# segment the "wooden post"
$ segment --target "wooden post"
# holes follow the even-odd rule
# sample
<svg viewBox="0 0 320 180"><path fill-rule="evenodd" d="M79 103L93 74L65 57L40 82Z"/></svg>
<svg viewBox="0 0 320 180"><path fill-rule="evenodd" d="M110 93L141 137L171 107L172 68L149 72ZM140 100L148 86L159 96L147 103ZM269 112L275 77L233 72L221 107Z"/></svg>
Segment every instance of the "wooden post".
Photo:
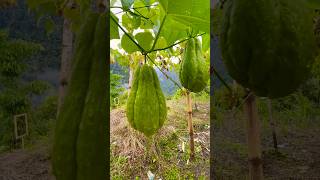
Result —
<svg viewBox="0 0 320 180"><path fill-rule="evenodd" d="M263 170L262 166L261 149L260 130L260 126L258 117L258 113L256 103L255 95L249 92L249 95L246 101L245 106L245 110L247 114L248 117L247 122L247 138L248 142L249 172L249 179L252 180L262 180L263 178Z"/></svg>
<svg viewBox="0 0 320 180"><path fill-rule="evenodd" d="M190 160L193 160L194 158L194 134L193 130L192 115L192 103L190 93L191 92L187 90L186 94L187 98L187 104L188 120L189 137L190 139Z"/></svg>
<svg viewBox="0 0 320 180"><path fill-rule="evenodd" d="M267 103L268 103L269 119L269 123L272 130L273 142L274 147L276 152L278 152L277 142L277 138L275 126L274 119L273 121L272 108L271 99L268 98Z"/></svg>

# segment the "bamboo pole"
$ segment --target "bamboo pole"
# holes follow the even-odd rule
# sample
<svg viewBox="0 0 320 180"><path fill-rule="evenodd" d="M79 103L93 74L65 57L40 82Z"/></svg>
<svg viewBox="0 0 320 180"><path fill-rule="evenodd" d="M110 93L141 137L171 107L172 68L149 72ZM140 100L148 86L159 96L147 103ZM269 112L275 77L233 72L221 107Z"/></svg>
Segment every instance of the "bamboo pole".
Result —
<svg viewBox="0 0 320 180"><path fill-rule="evenodd" d="M256 103L255 95L251 93L250 93L248 98L247 99L244 107L248 117L247 122L247 136L248 146L249 168L249 179L252 180L263 180L263 170L262 166L261 149L260 130L260 126L258 117L258 113Z"/></svg>
<svg viewBox="0 0 320 180"><path fill-rule="evenodd" d="M269 123L272 130L273 142L274 147L276 152L278 152L277 139L276 131L275 126L275 125L273 117L272 108L271 99L268 98L267 103L268 103L269 119Z"/></svg>
<svg viewBox="0 0 320 180"><path fill-rule="evenodd" d="M190 160L193 160L194 158L194 135L192 119L192 102L191 98L190 91L187 90L186 94L187 98L187 104L188 120L188 125L190 141Z"/></svg>

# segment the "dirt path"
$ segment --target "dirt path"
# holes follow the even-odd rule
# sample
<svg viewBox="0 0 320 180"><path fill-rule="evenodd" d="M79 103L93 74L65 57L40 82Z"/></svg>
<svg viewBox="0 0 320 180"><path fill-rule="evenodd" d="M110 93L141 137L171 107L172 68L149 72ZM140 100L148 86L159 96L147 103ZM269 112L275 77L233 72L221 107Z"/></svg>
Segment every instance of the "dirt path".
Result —
<svg viewBox="0 0 320 180"><path fill-rule="evenodd" d="M0 155L0 180L52 180L54 179L52 175L50 175L50 158L46 150L36 149L38 150L19 150L12 152L5 153Z"/></svg>

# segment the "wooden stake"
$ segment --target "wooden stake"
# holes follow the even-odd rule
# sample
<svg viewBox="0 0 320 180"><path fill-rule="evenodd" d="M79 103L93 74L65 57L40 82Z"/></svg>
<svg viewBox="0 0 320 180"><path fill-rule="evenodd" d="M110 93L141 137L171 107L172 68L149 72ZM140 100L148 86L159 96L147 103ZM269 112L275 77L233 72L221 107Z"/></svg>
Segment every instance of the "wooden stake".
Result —
<svg viewBox="0 0 320 180"><path fill-rule="evenodd" d="M277 143L277 137L276 133L274 119L273 121L272 108L271 99L268 98L268 103L269 119L269 123L272 130L273 142L274 147L276 152L278 152Z"/></svg>
<svg viewBox="0 0 320 180"><path fill-rule="evenodd" d="M187 98L187 104L188 110L187 108L188 116L188 125L190 141L190 160L193 160L194 158L194 134L193 130L192 115L192 103L190 93L189 91L186 92Z"/></svg>
<svg viewBox="0 0 320 180"><path fill-rule="evenodd" d="M252 180L262 180L263 178L263 170L262 166L261 149L260 130L260 126L258 117L258 113L256 104L255 95L250 93L250 94L246 101L245 106L245 110L247 114L248 118L247 123L247 135L248 145L249 167L249 179Z"/></svg>

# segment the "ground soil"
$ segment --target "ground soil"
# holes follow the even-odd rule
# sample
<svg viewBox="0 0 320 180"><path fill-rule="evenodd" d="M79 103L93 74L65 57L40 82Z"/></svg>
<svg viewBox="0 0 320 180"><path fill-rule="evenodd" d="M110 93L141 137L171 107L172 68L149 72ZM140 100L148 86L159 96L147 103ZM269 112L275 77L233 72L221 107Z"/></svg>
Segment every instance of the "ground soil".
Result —
<svg viewBox="0 0 320 180"><path fill-rule="evenodd" d="M278 149L278 153L276 153L273 147L272 134L268 125L269 124L262 125L262 131L261 135L262 143L262 149L263 167L265 179L297 179L301 180L306 179L320 180L320 129L319 122L302 127L298 126L293 123L284 127L281 125L277 125ZM245 126L245 117L233 117L230 113L226 112L223 117L224 121L215 128L214 139L215 174L217 178L215 179L246 179L248 174L247 149Z"/></svg>
<svg viewBox="0 0 320 180"><path fill-rule="evenodd" d="M51 174L50 158L47 149L41 147L38 148L34 148L25 150L17 150L10 152L5 153L0 155L0 180L55 180Z"/></svg>
<svg viewBox="0 0 320 180"><path fill-rule="evenodd" d="M274 152L272 139L270 129L264 127L262 131L263 159L264 174L266 179L311 179L315 180L320 179L320 127L316 125L305 127L298 127L293 124L283 129L277 127L279 147L279 153ZM218 126L214 128L214 151L215 163L214 163L216 179L246 179L248 170L247 161L246 132L245 134L245 119L231 116L229 112L224 115L224 121ZM31 149L21 150L17 150L0 154L0 180L54 180L51 174L50 157L47 149L44 145L40 145ZM111 113L111 118L115 123L120 121L116 119L122 119L126 116L123 110L116 110Z"/></svg>
<svg viewBox="0 0 320 180"><path fill-rule="evenodd" d="M0 154L0 180L55 180L52 174L49 149L50 150L48 143L41 143L23 150L13 150L13 151ZM208 177L202 179L208 179L209 173L209 166L208 161L210 152L209 151L209 127L207 126L209 123L209 103L198 103L198 107L194 111L195 140L196 147L200 148L200 152L197 152L198 157L198 161L193 164L186 165L187 161L182 159L185 155L180 146L176 146L171 152L176 152L177 158L175 162L167 162L170 163L174 163L185 172L189 172L195 175L195 177ZM125 112L124 108L119 108L111 111L110 118L111 130L111 134L120 136L111 136L112 144L122 148L116 148L114 152L117 155L125 156L129 157L129 164L134 164L141 161L142 156L140 155L144 153L144 138L142 134L138 134L132 131L127 125ZM181 102L171 101L168 102L169 110L168 119L169 119L167 124L161 131L159 138L163 140L164 137L166 137L174 132L179 136L179 138L188 143L188 136L184 101L182 99ZM145 177L146 173L141 171ZM145 164L140 164L142 168ZM179 133L175 132L179 129ZM163 165L161 168L166 168ZM139 175L140 171L136 173Z"/></svg>
<svg viewBox="0 0 320 180"><path fill-rule="evenodd" d="M196 158L193 162L189 161L189 157L188 153L189 147L189 135L187 125L187 114L186 110L185 99L171 100L167 101L168 111L168 116L164 125L154 137L154 141L157 147L155 151L158 155L156 162L150 162L145 158L151 157L146 155L146 138L140 133L132 129L128 124L125 112L125 108L117 108L111 111L111 159L111 174L113 179L134 179L138 177L141 179L148 179L147 173L149 170L155 175L155 179L209 179L209 172L210 146L209 142L210 138L209 128L209 102L198 102L197 107L193 107L194 138L195 140Z"/></svg>

